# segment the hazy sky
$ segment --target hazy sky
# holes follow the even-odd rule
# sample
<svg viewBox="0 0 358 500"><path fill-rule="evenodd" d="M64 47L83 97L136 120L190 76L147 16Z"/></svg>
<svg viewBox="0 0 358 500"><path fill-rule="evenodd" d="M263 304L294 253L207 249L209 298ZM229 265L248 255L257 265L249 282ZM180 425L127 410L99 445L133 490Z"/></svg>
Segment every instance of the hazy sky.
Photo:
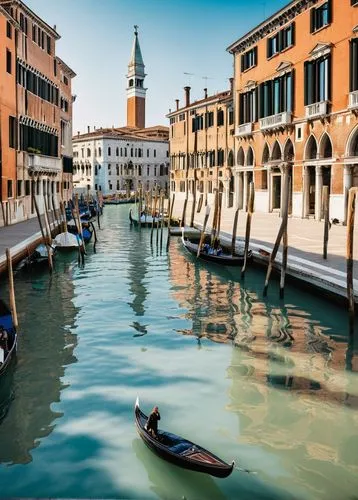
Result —
<svg viewBox="0 0 358 500"><path fill-rule="evenodd" d="M188 84L192 87L192 99L202 98L204 86L212 93L229 88L228 78L232 75L233 57L225 51L228 46L268 16L286 4L289 0L24 0L26 4L50 25L55 25L62 38L57 44L57 53L78 75L73 81L73 92L77 97L74 107L74 131L84 132L87 126L121 126L126 124L126 76L133 38L133 24L139 24L139 38L147 76L145 82L147 88L146 125L168 124L165 114L175 107L175 99L179 98L182 106L184 92L183 87ZM188 77L184 72L194 73Z"/></svg>

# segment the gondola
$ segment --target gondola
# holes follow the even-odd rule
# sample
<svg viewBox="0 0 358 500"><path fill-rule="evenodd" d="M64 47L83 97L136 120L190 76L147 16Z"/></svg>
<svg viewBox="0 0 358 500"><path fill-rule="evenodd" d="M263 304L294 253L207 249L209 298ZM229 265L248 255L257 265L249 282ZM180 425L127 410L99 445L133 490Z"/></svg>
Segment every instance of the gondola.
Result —
<svg viewBox="0 0 358 500"><path fill-rule="evenodd" d="M11 312L7 305L0 299L0 366L0 376L4 374L11 361L14 356L15 358L17 343L17 335L16 330L13 323Z"/></svg>
<svg viewBox="0 0 358 500"><path fill-rule="evenodd" d="M203 249L206 247L203 247L199 254L199 258L205 261L227 266L238 266L243 265L244 261L244 255L233 255L227 251L224 247L221 254L217 255L208 252ZM187 251L196 256L198 251L199 241L192 241L182 233L182 242ZM248 259L252 259L252 252L250 249L248 252Z"/></svg>
<svg viewBox="0 0 358 500"><path fill-rule="evenodd" d="M230 465L200 446L179 436L171 433L158 430L158 439L154 437L146 431L145 426L148 417L140 410L138 397L135 404L135 421L138 433L146 445L160 457L180 467L194 471L206 473L216 477L223 478L228 477L234 469L234 462Z"/></svg>
<svg viewBox="0 0 358 500"><path fill-rule="evenodd" d="M48 263L48 250L46 245L42 243L37 246L35 250L30 256L25 259L24 265L27 266L31 266L39 264ZM49 250L53 258L55 254L56 248L50 245Z"/></svg>
<svg viewBox="0 0 358 500"><path fill-rule="evenodd" d="M84 243L88 243L91 241L94 230L93 222L89 221L81 221L82 228L82 232ZM72 219L67 223L68 232L72 234L76 235L78 234L76 222Z"/></svg>
<svg viewBox="0 0 358 500"><path fill-rule="evenodd" d="M141 217L141 227L152 227L153 223L153 218L151 214L142 214ZM134 216L132 210L130 208L129 215L130 224L133 224L134 226L138 226L138 217ZM154 216L154 224L161 223L162 220L162 216Z"/></svg>

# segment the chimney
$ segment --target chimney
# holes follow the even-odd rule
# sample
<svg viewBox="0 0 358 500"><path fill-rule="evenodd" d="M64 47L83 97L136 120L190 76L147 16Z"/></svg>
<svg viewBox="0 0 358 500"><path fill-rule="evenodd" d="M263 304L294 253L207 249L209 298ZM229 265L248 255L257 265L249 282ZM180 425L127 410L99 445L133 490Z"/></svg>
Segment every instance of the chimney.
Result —
<svg viewBox="0 0 358 500"><path fill-rule="evenodd" d="M190 86L186 86L185 88L184 86L185 94L185 105L187 108L190 104L190 91L191 87Z"/></svg>
<svg viewBox="0 0 358 500"><path fill-rule="evenodd" d="M94 126L94 131L96 131L96 126Z"/></svg>
<svg viewBox="0 0 358 500"><path fill-rule="evenodd" d="M80 131L77 131L78 138L80 135Z"/></svg>
<svg viewBox="0 0 358 500"><path fill-rule="evenodd" d="M179 108L179 99L177 99L175 100L176 104L176 110L180 109Z"/></svg>
<svg viewBox="0 0 358 500"><path fill-rule="evenodd" d="M234 79L232 76L230 79L229 77L230 87L230 91L233 96L234 88Z"/></svg>
<svg viewBox="0 0 358 500"><path fill-rule="evenodd" d="M55 24L53 27L54 31L56 31L57 27Z"/></svg>
<svg viewBox="0 0 358 500"><path fill-rule="evenodd" d="M90 133L90 126L87 126L87 133Z"/></svg>
<svg viewBox="0 0 358 500"><path fill-rule="evenodd" d="M204 88L204 98L207 99L208 95L207 88Z"/></svg>

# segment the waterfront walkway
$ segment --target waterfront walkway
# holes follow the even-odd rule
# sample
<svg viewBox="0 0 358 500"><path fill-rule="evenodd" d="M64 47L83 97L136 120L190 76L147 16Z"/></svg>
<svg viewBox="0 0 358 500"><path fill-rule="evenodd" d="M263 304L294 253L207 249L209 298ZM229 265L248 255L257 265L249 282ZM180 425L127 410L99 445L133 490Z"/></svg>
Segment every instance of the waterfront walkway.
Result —
<svg viewBox="0 0 358 500"><path fill-rule="evenodd" d="M327 260L323 259L323 240L324 224L311 219L303 219L289 218L288 225L288 264L287 271L290 275L316 285L325 290L346 298L346 227L333 224L329 232L328 253ZM278 232L281 223L281 219L278 213L267 214L254 212L252 216L250 246L254 251L255 258L265 261L269 258L263 256L259 250L272 251ZM223 209L221 224L221 240L231 243L231 239L235 209ZM357 302L358 300L358 227L356 227L354 257L355 261L354 274L354 286ZM242 242L245 236L246 224L246 213L240 211L237 230L238 247ZM201 228L206 210L204 206L199 213L195 212L194 225ZM182 216L183 201L175 200L174 214L177 218ZM186 225L190 222L192 202L188 201L186 213ZM213 212L211 209L207 230L211 227ZM281 259L280 251L275 259L278 265Z"/></svg>

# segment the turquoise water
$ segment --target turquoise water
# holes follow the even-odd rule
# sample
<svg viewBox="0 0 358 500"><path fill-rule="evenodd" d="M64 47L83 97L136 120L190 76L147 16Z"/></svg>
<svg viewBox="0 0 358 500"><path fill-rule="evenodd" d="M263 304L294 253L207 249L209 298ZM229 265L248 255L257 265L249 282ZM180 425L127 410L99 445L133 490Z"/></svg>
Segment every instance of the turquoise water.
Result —
<svg viewBox="0 0 358 500"><path fill-rule="evenodd" d="M16 271L16 290L20 327L18 359L0 385L0 497L215 499L351 499L356 497L358 488L358 404L357 363L354 349L346 343L346 316L342 310L312 294L288 287L284 301L278 300L278 283L271 283L267 300L262 297L264 273L250 268L244 281L240 283L238 271L204 266L185 254L178 239L173 238L167 253L165 233L161 249L159 237L150 247L150 230L129 229L127 207L105 207L96 253L89 247L84 269L78 268L76 256L59 256L52 278L45 270L28 273ZM226 460L257 472L249 475L235 470L229 478L222 480L180 469L157 458L136 435L133 416L133 407L137 394L145 411L158 403L164 427L199 443Z"/></svg>

